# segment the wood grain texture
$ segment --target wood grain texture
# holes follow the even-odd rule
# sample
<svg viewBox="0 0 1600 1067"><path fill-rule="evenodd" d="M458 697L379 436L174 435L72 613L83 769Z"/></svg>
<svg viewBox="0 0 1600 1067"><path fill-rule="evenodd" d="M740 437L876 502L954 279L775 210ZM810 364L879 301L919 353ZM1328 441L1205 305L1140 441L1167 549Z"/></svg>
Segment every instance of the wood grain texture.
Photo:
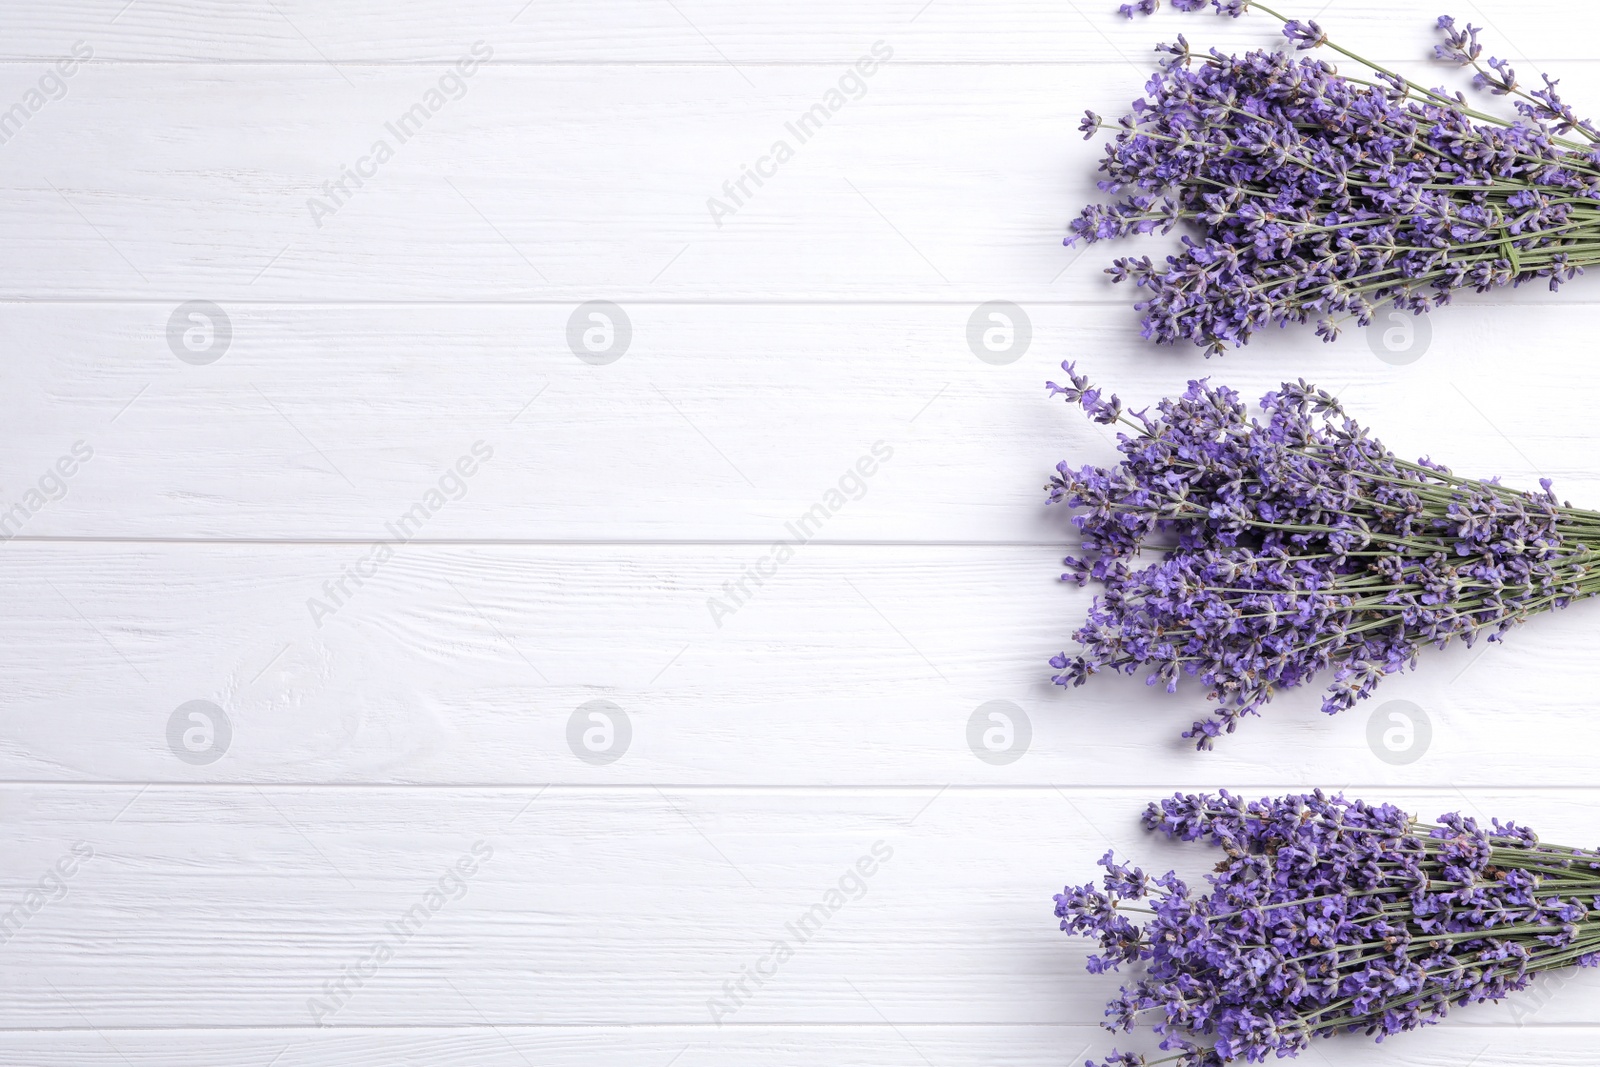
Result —
<svg viewBox="0 0 1600 1067"><path fill-rule="evenodd" d="M1120 115L1147 75L1123 66L895 66L891 60L846 99L834 68L772 67L757 90L723 67L479 67L471 78L406 66L328 68L304 65L92 64L78 71L66 96L35 113L0 153L0 216L12 253L0 266L0 298L7 300L153 300L395 302L747 300L1073 301L1110 299L1100 266L1117 252L1063 248L1067 221L1093 197L1098 150L1074 132L1084 108ZM1600 61L1566 65L1563 92L1600 98ZM36 71L16 65L0 70L0 101L31 90ZM1495 301L1546 302L1551 296L1531 288L1495 294ZM838 97L833 115L801 131L801 116L831 100ZM1592 286L1567 286L1557 301L1594 301ZM1160 254L1175 236L1124 245ZM772 175L734 190L748 166ZM391 131L414 107L432 115ZM343 169L365 169L359 188Z"/></svg>
<svg viewBox="0 0 1600 1067"><path fill-rule="evenodd" d="M837 86L838 73L828 68L772 68L758 92L721 67L573 68L495 67L491 62L404 143L390 127L440 81L438 70L388 66L346 70L351 85L323 66L108 66L83 69L66 98L39 113L9 145L1 218L18 253L0 273L0 294L19 299L145 297L160 300L380 300L795 299L1060 297L1073 286L1072 253L1060 245L1069 207L1090 193L1093 148L1077 143L1068 99L1107 109L1140 82L1136 74L1108 84L1095 67L885 67L806 143L786 128ZM725 192L781 140L795 153L762 188ZM346 199L323 188L365 160L372 175ZM737 208L732 217L713 218L711 198ZM373 153L380 140L394 153L380 168ZM132 109L163 126L154 140ZM30 71L7 70L20 92ZM1077 285L1100 283L1087 269Z"/></svg>
<svg viewBox="0 0 1600 1067"><path fill-rule="evenodd" d="M1387 680L1373 701L1332 720L1319 713L1316 687L1286 693L1211 754L1197 754L1177 735L1208 708L1197 687L1172 696L1135 678L1105 676L1070 692L1050 684L1048 657L1068 646L1093 593L1056 582L1056 552L1044 547L805 546L740 605L723 590L766 552L764 546L405 546L339 606L322 587L371 555L366 545L8 545L0 566L15 606L0 619L12 714L0 778L54 781L507 783L876 786L1139 784L1162 796L1176 785L1364 786L1367 790L1442 781L1461 786L1592 784L1586 762L1551 758L1552 751L1600 749L1592 698L1600 672L1586 652L1600 619L1600 603L1533 620L1500 645L1426 652L1416 672ZM213 701L233 724L224 757L193 767L175 758L165 731L175 709L192 699ZM995 766L974 755L968 725L990 701L1010 701L1032 733L1015 762ZM613 701L632 726L628 743L596 741L620 757L602 766L580 760L567 732L593 700ZM1429 720L1432 734L1409 764L1387 763L1368 738L1403 699ZM712 596L733 610L712 615Z"/></svg>
<svg viewBox="0 0 1600 1067"><path fill-rule="evenodd" d="M874 1026L605 1027L333 1028L309 1031L249 1028L228 1031L100 1029L96 1032L0 1033L0 1052L20 1062L68 1062L96 1067L187 1067L222 1063L285 1067L365 1067L377 1063L399 1067L607 1067L620 1063L708 1067L786 1067L799 1062L824 1067L985 1067L998 1061L1018 1067L1060 1067L1106 1049L1107 1034L1093 1026L920 1025L898 1022ZM1450 1027L1421 1032L1376 1048L1359 1038L1318 1045L1314 1058L1333 1067L1363 1067L1377 1060L1393 1067L1461 1067L1473 1059L1507 1067L1588 1067L1593 1062L1588 1032L1583 1027Z"/></svg>
<svg viewBox="0 0 1600 1067"><path fill-rule="evenodd" d="M1136 824L1148 789L838 791L630 789L466 790L149 787L55 789L11 786L0 791L13 830L4 865L12 899L78 841L94 852L65 883L68 894L39 908L7 943L7 1010L33 1027L82 1026L81 1009L96 1027L305 1026L731 1024L1079 1025L1098 1016L1116 981L1083 971L1087 945L1059 933L1050 897L1066 881L1093 877L1093 857L1110 847L1192 878L1215 862L1210 852L1151 841ZM1593 790L1478 789L1467 801L1456 790L1389 788L1386 799L1421 810L1537 811L1538 829L1551 840L1583 839L1592 832ZM1600 976L1590 971L1536 998L1461 1013L1461 1026L1593 1024ZM456 876L458 862L476 856L475 870ZM100 965L113 944L118 966Z"/></svg>
<svg viewBox="0 0 1600 1067"><path fill-rule="evenodd" d="M1231 49L1276 42L1275 31L1265 18L1234 23L1207 16L1164 16L1129 24L1116 16L1113 0L1003 0L975 5L944 0L827 0L801 5L740 4L734 0L615 0L602 5L573 0L471 0L445 5L428 0L350 0L337 4L282 0L270 5L243 5L217 0L122 0L20 0L7 9L3 57L24 61L52 58L78 38L90 40L105 59L150 61L435 62L452 60L458 44L484 38L518 62L664 62L757 66L774 63L851 63L874 39L888 39L908 58L926 62L1122 62L1125 55L1142 60L1154 42L1181 32ZM1548 1L1470 0L1455 13L1490 27L1489 39L1516 58L1590 58L1580 27L1589 14L1579 6ZM1316 17L1338 29L1340 41L1379 58L1423 61L1434 11L1372 0L1344 0L1332 9L1318 3L1283 4L1288 16Z"/></svg>
<svg viewBox="0 0 1600 1067"><path fill-rule="evenodd" d="M612 365L589 366L569 350L565 331L574 306L233 306L233 346L214 364L194 367L174 357L165 332L172 305L0 306L0 333L31 357L12 366L0 405L9 445L0 456L0 515L81 439L94 453L56 498L3 529L21 537L308 539L391 537L387 530L481 440L494 456L412 536L452 540L739 540L769 546L845 481L845 495L807 535L827 541L1069 543L1065 514L1045 507L1042 487L1056 464L1114 460L1113 437L1044 392L1068 357L1138 408L1181 389L1189 378L1210 373L1251 398L1302 375L1340 394L1352 413L1402 456L1430 455L1462 472L1531 487L1546 475L1577 504L1600 502L1600 457L1592 440L1572 434L1600 404L1600 385L1572 359L1591 331L1591 307L1450 307L1423 321L1417 362L1397 367L1379 360L1362 331L1325 346L1307 331L1274 333L1238 354L1206 363L1191 349L1145 347L1127 306L1024 305L1033 341L1012 364L983 363L968 345L976 305L630 305L634 344ZM868 479L851 474L878 441L893 452Z"/></svg>

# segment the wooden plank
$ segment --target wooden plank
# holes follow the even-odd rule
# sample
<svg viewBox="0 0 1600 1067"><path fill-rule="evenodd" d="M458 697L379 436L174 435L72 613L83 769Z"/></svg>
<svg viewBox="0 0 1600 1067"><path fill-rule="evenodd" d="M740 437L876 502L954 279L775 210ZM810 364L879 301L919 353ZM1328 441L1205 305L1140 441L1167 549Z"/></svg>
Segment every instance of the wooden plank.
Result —
<svg viewBox="0 0 1600 1067"><path fill-rule="evenodd" d="M317 67L90 67L78 75L72 94L40 114L8 145L11 167L0 215L19 253L0 272L0 294L17 298L283 299L425 301L753 298L965 297L997 289L1057 296L1070 253L1059 245L1068 213L1092 188L1093 149L1075 145L1063 99L1094 106L1111 86L1091 90L1089 70L1055 68L887 68L804 145L787 127L834 88L833 72L777 67L757 94L727 68L673 67L616 72L597 68L495 68L491 63L405 143L388 127L437 85L439 73L398 66L351 71L354 87ZM796 152L765 187L726 192L781 139ZM157 118L171 133L152 145L130 108ZM237 118L263 98L274 106L247 128ZM371 172L359 189L341 175L344 166ZM381 140L394 155L379 167L374 146ZM713 197L736 214L713 218ZM918 112L942 131L926 138ZM1127 79L1105 103L1130 95ZM342 179L350 196L323 186Z"/></svg>
<svg viewBox="0 0 1600 1067"><path fill-rule="evenodd" d="M954 1067L983 1067L999 1058L1018 1067L1077 1067L1084 1057L1108 1050L1106 1033L1095 1026L940 1026L897 1022L849 1026L649 1027L416 1027L363 1029L111 1030L34 1033L0 1032L0 1051L18 1062L79 1064L95 1067L160 1065L206 1067L219 1063L268 1065L276 1055L282 1067L363 1067L378 1062L395 1067L608 1067L619 1062L658 1065L675 1062L693 1067L783 1067L801 1062L824 1067L926 1067L927 1062ZM1381 1061L1394 1067L1460 1067L1474 1056L1503 1067L1586 1067L1593 1062L1591 1033L1580 1027L1451 1025L1414 1033L1383 1043ZM1318 1061L1338 1067L1371 1064L1375 1051L1363 1037L1352 1036L1317 1046Z"/></svg>
<svg viewBox="0 0 1600 1067"><path fill-rule="evenodd" d="M366 61L451 61L460 45L487 38L505 57L523 62L702 62L756 67L770 63L848 63L879 37L892 42L906 57L922 61L1051 62L1116 61L1121 53L1142 57L1152 43L1184 31L1191 39L1241 48L1273 41L1272 23L1264 17L1237 23L1199 15L1124 22L1112 0L1059 4L1036 0L1007 0L979 5L920 0L826 0L804 5L742 5L730 0L683 0L672 5L631 0L589 5L578 0L469 0L445 6L418 0L317 5L307 0L288 0L260 7L215 0L66 0L25 0L8 9L4 58L37 61L51 58L77 38L91 40L102 58L119 60L359 62ZM1490 28L1485 36L1499 55L1588 58L1581 45L1592 11L1549 1L1478 0L1456 14ZM1349 0L1322 14L1315 4L1284 4L1287 15L1319 18L1342 42L1381 58L1421 62L1431 54L1433 9L1368 0Z"/></svg>
<svg viewBox="0 0 1600 1067"><path fill-rule="evenodd" d="M1093 198L1098 150L1073 132L1084 107L1118 115L1143 84L1139 72L1090 66L882 66L851 100L839 93L834 69L771 67L758 91L724 67L505 67L488 63L467 78L404 65L346 68L349 83L322 66L89 65L75 76L69 95L39 111L5 146L0 217L13 252L0 267L0 299L186 301L393 302L755 300L1053 301L1110 299L1100 268L1111 253L1077 254L1060 245L1068 219ZM1564 92L1600 96L1600 62L1568 69ZM0 71L0 100L29 90L31 72L15 65ZM1543 302L1550 296L1527 288L1497 300ZM1159 254L1176 236L1124 245ZM1560 299L1593 300L1592 286L1575 284ZM746 166L771 175L759 184L745 177Z"/></svg>
<svg viewBox="0 0 1600 1067"><path fill-rule="evenodd" d="M866 1024L1077 1026L1096 1018L1118 982L1083 971L1088 944L1063 936L1050 912L1061 883L1094 878L1093 858L1112 846L1150 867L1196 877L1214 862L1210 851L1160 844L1137 828L1137 812L1160 788L817 791L636 789L463 790L459 789L47 788L8 786L0 794L14 830L3 845L6 899L19 900L73 848L94 853L61 880L67 894L37 907L6 943L6 1024L12 1028L185 1027L223 1019L231 1026L663 1025ZM1465 808L1526 820L1551 840L1583 840L1592 832L1593 790L1389 789L1381 798L1427 813ZM1461 1026L1595 1024L1599 975L1588 971L1517 1004L1460 1012Z"/></svg>
<svg viewBox="0 0 1600 1067"><path fill-rule="evenodd" d="M0 620L10 724L0 755L0 778L53 781L276 783L428 783L961 786L1199 782L1345 786L1417 783L1589 785L1588 764L1550 755L1600 746L1593 704L1600 668L1589 654L1600 605L1585 604L1529 622L1502 646L1425 652L1418 672L1389 679L1374 701L1334 719L1319 714L1319 689L1291 691L1207 756L1177 737L1208 706L1197 688L1172 696L1132 678L1106 677L1071 692L1050 685L1047 658L1067 646L1092 593L1056 583L1057 553L1046 547L805 546L738 604L724 590L764 553L762 546L407 546L383 561L364 546L10 544L0 566L13 607ZM1393 760L1379 745L1396 709L1428 723L1427 735ZM210 701L231 726L221 742L182 707ZM371 572L343 598L323 585L364 568ZM195 725L193 761L178 740ZM1015 728L992 718L996 700Z"/></svg>
<svg viewBox="0 0 1600 1067"><path fill-rule="evenodd" d="M1544 475L1577 504L1600 502L1600 465L1592 445L1573 435L1600 404L1600 384L1585 368L1591 308L1448 307L1421 321L1417 362L1398 367L1382 361L1360 330L1329 346L1305 330L1267 336L1251 349L1215 362L1142 342L1130 307L1025 305L1033 339L1012 364L992 365L969 348L969 323L983 317L978 305L627 305L633 341L625 355L605 367L582 362L567 345L572 306L413 307L229 305L232 345L214 364L195 366L176 359L165 335L175 304L0 305L0 332L31 359L14 361L0 408L7 444L0 452L0 517L26 503L0 531L25 538L393 539L389 529L445 478L453 498L407 534L429 540L736 540L771 546L820 503L830 514L804 532L826 541L1063 543L1071 539L1064 513L1044 507L1042 487L1057 463L1114 460L1111 435L1044 393L1066 356L1137 408L1182 390L1188 378L1208 373L1253 398L1299 375L1339 392L1353 414L1403 456L1430 455L1462 472L1531 487ZM49 474L80 440L93 454L60 489ZM469 480L451 473L464 455L478 469ZM494 453L486 462L471 457L475 442ZM49 500L27 497L46 478Z"/></svg>

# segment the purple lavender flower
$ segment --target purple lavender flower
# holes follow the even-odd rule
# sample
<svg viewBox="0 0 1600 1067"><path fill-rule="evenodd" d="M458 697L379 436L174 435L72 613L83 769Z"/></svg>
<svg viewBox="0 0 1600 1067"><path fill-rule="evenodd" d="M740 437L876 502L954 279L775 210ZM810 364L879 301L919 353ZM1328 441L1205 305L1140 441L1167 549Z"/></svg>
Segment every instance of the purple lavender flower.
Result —
<svg viewBox="0 0 1600 1067"><path fill-rule="evenodd" d="M1369 67L1368 78L1343 77L1328 61L1273 52L1196 55L1186 41L1157 48L1163 58L1132 113L1117 122L1084 122L1086 136L1101 128L1116 132L1102 163L1101 189L1124 199L1086 207L1071 224L1066 243L1103 241L1185 225L1182 249L1159 265L1146 258L1116 260L1107 273L1142 289L1143 336L1163 344L1188 339L1214 354L1242 345L1267 325L1314 324L1318 335L1331 342L1349 320L1366 326L1385 305L1423 314L1466 287L1479 291L1543 279L1553 290L1600 258L1600 132L1561 100L1550 77L1540 89L1524 89L1506 60L1484 56L1478 28L1441 17L1438 59L1473 70L1476 87L1511 99L1518 116L1504 119L1472 109L1462 94L1424 87L1336 46L1317 23L1289 20L1253 0L1212 0L1210 7L1235 17L1252 8L1279 18L1296 51L1330 50ZM1123 6L1127 16L1154 11L1153 0ZM1192 11L1208 5L1202 0L1174 0L1174 7Z"/></svg>
<svg viewBox="0 0 1600 1067"><path fill-rule="evenodd" d="M1184 841L1203 840L1226 853L1208 880L1210 893L1196 896L1174 875L1130 884L1128 870L1106 855L1103 885L1069 886L1054 899L1062 930L1099 940L1102 953L1090 959L1092 974L1129 965L1143 974L1108 1004L1106 1029L1130 1032L1147 1019L1167 1055L1153 1062L1195 1067L1296 1056L1314 1039L1358 1030L1378 1039L1438 1022L1456 1005L1503 999L1547 969L1600 965L1600 852L1544 844L1528 829L1496 820L1487 828L1458 813L1425 825L1399 809L1316 793L1247 803L1223 790L1219 795L1178 795L1147 808L1145 828ZM1144 1067L1144 1056L1114 1052L1097 1067ZM1149 915L1141 927L1127 913Z"/></svg>
<svg viewBox="0 0 1600 1067"><path fill-rule="evenodd" d="M1445 42L1435 46L1435 57L1443 61L1464 66L1475 66L1482 53L1482 47L1478 40L1479 28L1470 25L1458 30L1452 16L1440 16L1435 27L1445 34Z"/></svg>
<svg viewBox="0 0 1600 1067"><path fill-rule="evenodd" d="M1137 0L1133 3L1123 5L1117 10L1125 17L1131 19L1138 15L1146 15L1153 14L1160 6L1160 0ZM1173 7L1178 10L1187 12L1202 10L1210 0L1172 0Z"/></svg>
<svg viewBox="0 0 1600 1067"><path fill-rule="evenodd" d="M1066 362L1067 384L1048 387L1101 423L1119 422L1134 432L1118 435L1124 460L1114 468L1058 466L1047 488L1050 500L1079 510L1071 519L1082 533L1083 559L1067 557L1063 580L1103 586L1076 638L1082 648L1052 658L1056 684L1076 687L1100 672L1138 674L1174 693L1183 675L1200 678L1218 709L1184 734L1203 749L1268 703L1275 693L1331 675L1322 710L1334 715L1370 695L1384 677L1413 666L1423 648L1495 639L1530 616L1600 592L1600 514L1558 502L1545 479L1538 494L1459 477L1431 461L1403 462L1344 413L1333 396L1300 380L1262 397L1260 418L1251 418L1236 392L1200 381L1148 412L1129 413ZM1136 567L1137 556L1154 541L1169 546L1155 563Z"/></svg>

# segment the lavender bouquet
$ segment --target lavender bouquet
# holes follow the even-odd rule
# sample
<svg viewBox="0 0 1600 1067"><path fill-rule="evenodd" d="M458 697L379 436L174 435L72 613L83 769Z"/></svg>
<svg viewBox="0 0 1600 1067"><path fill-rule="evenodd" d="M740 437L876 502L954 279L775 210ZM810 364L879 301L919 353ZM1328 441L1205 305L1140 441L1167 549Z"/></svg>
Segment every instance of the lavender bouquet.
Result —
<svg viewBox="0 0 1600 1067"><path fill-rule="evenodd" d="M1055 900L1062 930L1099 939L1102 952L1088 961L1092 974L1140 963L1145 975L1108 1004L1106 1028L1131 1032L1147 1012L1168 1056L1157 1059L1114 1051L1102 1067L1136 1067L1158 1063L1197 1067L1298 1055L1316 1037L1359 1031L1382 1038L1440 1021L1454 1005L1503 999L1547 969L1600 964L1600 852L1542 844L1532 831L1496 820L1489 830L1457 813L1425 825L1397 808L1313 794L1247 804L1226 794L1178 796L1147 808L1145 827L1185 841L1203 840L1224 850L1206 895L1196 896L1172 873L1155 879L1104 856L1104 888L1068 886ZM1151 916L1141 927L1129 913Z"/></svg>
<svg viewBox="0 0 1600 1067"><path fill-rule="evenodd" d="M1600 257L1600 133L1562 101L1548 75L1540 88L1524 89L1505 60L1484 57L1477 29L1440 17L1439 59L1474 69L1477 87L1511 98L1517 115L1507 119L1473 109L1462 94L1426 88L1334 44L1316 23L1289 20L1254 0L1209 0L1224 15L1257 10L1283 21L1283 33L1299 50L1327 49L1364 67L1360 73L1341 73L1328 61L1265 50L1239 56L1194 53L1184 38L1158 49L1164 58L1129 115L1110 123L1089 111L1081 127L1088 138L1103 128L1117 132L1101 164L1103 192L1129 194L1118 202L1088 206L1071 225L1067 245L1190 226L1181 251L1158 266L1147 257L1116 259L1107 274L1148 291L1139 303L1145 337L1166 344L1185 337L1214 354L1245 343L1264 326L1315 322L1317 333L1331 342L1349 319L1366 326L1385 304L1420 314L1449 301L1454 291L1546 280L1552 290ZM1174 7L1191 11L1207 6L1207 0L1173 0ZM1154 10L1156 0L1143 0L1123 13Z"/></svg>
<svg viewBox="0 0 1600 1067"><path fill-rule="evenodd" d="M1383 677L1414 665L1421 649L1484 637L1492 641L1526 618L1600 592L1600 516L1557 501L1546 479L1539 494L1460 477L1430 460L1402 461L1343 413L1334 397L1300 380L1262 398L1260 418L1251 418L1236 392L1195 380L1181 397L1160 401L1155 414L1126 412L1065 362L1068 384L1048 387L1104 424L1120 424L1132 431L1118 435L1123 461L1113 469L1060 463L1048 486L1049 500L1074 507L1086 558L1066 557L1063 580L1103 586L1076 638L1083 648L1051 659L1057 685L1076 687L1098 672L1141 673L1173 693L1184 674L1201 678L1219 709L1184 734L1203 749L1269 702L1275 692L1333 674L1321 710L1337 714L1370 694ZM1159 550L1159 560L1139 567L1135 558L1146 549Z"/></svg>

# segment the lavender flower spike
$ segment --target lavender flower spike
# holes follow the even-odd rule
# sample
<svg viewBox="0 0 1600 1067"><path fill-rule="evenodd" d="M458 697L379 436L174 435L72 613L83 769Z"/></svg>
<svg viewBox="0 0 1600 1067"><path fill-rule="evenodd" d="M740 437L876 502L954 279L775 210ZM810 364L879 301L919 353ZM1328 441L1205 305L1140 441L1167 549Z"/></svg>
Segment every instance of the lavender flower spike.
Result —
<svg viewBox="0 0 1600 1067"><path fill-rule="evenodd" d="M1300 380L1262 397L1260 417L1251 417L1235 392L1200 380L1149 412L1129 414L1067 362L1068 384L1048 387L1099 422L1125 425L1118 447L1125 459L1113 469L1060 463L1047 488L1050 500L1078 510L1071 520L1082 533L1083 558L1066 558L1063 580L1103 586L1076 638L1081 648L1052 658L1056 684L1077 687L1099 672L1138 674L1174 693L1183 675L1200 678L1219 708L1184 734L1204 749L1266 705L1276 692L1330 676L1321 710L1338 714L1369 695L1384 677L1413 666L1425 647L1497 639L1522 620L1600 592L1600 514L1558 502L1545 479L1536 494L1457 476L1435 462L1403 462L1344 413L1333 396ZM1154 539L1172 544L1155 563L1136 568L1136 556Z"/></svg>
<svg viewBox="0 0 1600 1067"><path fill-rule="evenodd" d="M1378 1039L1438 1022L1456 1005L1503 999L1549 969L1600 965L1600 852L1544 844L1529 829L1496 820L1487 828L1457 813L1427 825L1396 808L1313 793L1246 803L1224 791L1218 795L1180 795L1148 807L1145 828L1185 841L1201 840L1222 849L1226 857L1207 878L1211 892L1197 896L1172 873L1153 880L1105 856L1103 885L1068 886L1055 900L1062 930L1099 940L1101 953L1088 960L1092 974L1132 966L1142 975L1108 1004L1106 1029L1129 1032L1148 1020L1166 1055L1155 1060L1117 1051L1094 1067L1143 1067L1147 1062L1200 1067L1299 1055L1315 1039L1358 1030ZM1128 913L1149 915L1141 926Z"/></svg>
<svg viewBox="0 0 1600 1067"><path fill-rule="evenodd" d="M1549 76L1538 89L1524 88L1505 59L1484 55L1478 28L1441 17L1436 57L1448 66L1470 68L1474 87L1511 100L1513 116L1476 111L1461 93L1425 87L1336 45L1317 23L1288 19L1255 0L1211 0L1217 12L1236 17L1251 9L1279 19L1295 53L1197 54L1184 40L1157 48L1161 64L1128 116L1113 122L1090 115L1079 129L1112 131L1098 187L1122 200L1088 206L1071 222L1067 245L1183 228L1182 249L1156 265L1148 257L1116 260L1106 273L1139 287L1144 336L1161 344L1189 340L1214 355L1244 344L1268 325L1310 324L1330 342L1349 321L1366 326L1385 305L1421 314L1450 301L1455 292L1542 281L1554 290L1600 258L1600 131L1560 99ZM1129 18L1155 10L1155 0L1122 7ZM1342 74L1319 52L1364 66ZM1189 12L1208 6L1205 0L1174 0L1173 6Z"/></svg>

